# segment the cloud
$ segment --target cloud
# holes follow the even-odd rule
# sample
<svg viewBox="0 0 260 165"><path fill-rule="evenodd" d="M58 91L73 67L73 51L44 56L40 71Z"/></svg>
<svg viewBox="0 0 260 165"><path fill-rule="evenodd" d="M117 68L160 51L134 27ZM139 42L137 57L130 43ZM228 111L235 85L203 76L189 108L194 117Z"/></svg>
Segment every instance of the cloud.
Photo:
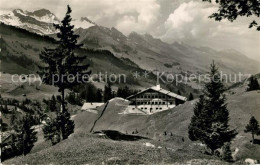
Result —
<svg viewBox="0 0 260 165"><path fill-rule="evenodd" d="M150 30L157 21L159 17L160 5L155 2L157 1L153 0L142 0L144 1L139 1L139 3L134 10L134 11L136 14L136 16L132 15L125 15L120 19L118 19L116 26L119 29L123 32L127 34L128 34L133 31L139 32L140 33L144 33Z"/></svg>
<svg viewBox="0 0 260 165"><path fill-rule="evenodd" d="M251 57L259 60L259 54L258 56L259 49L257 45L260 41L259 33L253 29L249 29L248 27L250 20L247 18L239 18L232 23L226 20L222 20L221 22L218 22L213 19L207 17L216 11L217 11L218 7L214 4L204 3L196 1L192 1L183 3L175 10L170 14L164 24L162 25L165 30L163 34L158 37L162 38L165 42L183 41L195 46L209 46L218 49L234 48L240 51L248 53Z"/></svg>
<svg viewBox="0 0 260 165"><path fill-rule="evenodd" d="M164 39L168 41L178 40L179 39L191 39L203 36L212 34L213 33L213 29L216 25L217 23L213 20L211 20L207 17L217 9L216 7L201 3L192 1L191 1L187 3L183 3L171 14L170 14L164 25L166 30L166 33L161 37Z"/></svg>

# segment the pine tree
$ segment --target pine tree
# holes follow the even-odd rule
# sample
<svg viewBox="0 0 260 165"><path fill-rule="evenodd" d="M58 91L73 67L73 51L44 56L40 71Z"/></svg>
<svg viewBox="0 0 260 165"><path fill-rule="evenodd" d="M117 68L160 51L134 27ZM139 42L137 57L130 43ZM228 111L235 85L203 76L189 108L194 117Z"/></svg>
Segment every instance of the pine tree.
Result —
<svg viewBox="0 0 260 165"><path fill-rule="evenodd" d="M101 89L97 89L96 96L96 101L98 102L102 102L102 90Z"/></svg>
<svg viewBox="0 0 260 165"><path fill-rule="evenodd" d="M1 129L0 127L1 132L4 132L8 130L8 125L2 121L2 118L0 118Z"/></svg>
<svg viewBox="0 0 260 165"><path fill-rule="evenodd" d="M194 98L192 93L190 93L188 100L189 101L193 100Z"/></svg>
<svg viewBox="0 0 260 165"><path fill-rule="evenodd" d="M46 123L43 127L43 131L45 140L51 140L52 144L53 145L54 145L60 142L61 136L60 138L61 134L60 131L61 131L59 127L59 123L58 123L57 119L48 119L47 118Z"/></svg>
<svg viewBox="0 0 260 165"><path fill-rule="evenodd" d="M4 107L4 112L8 113L9 109L8 110L7 102Z"/></svg>
<svg viewBox="0 0 260 165"><path fill-rule="evenodd" d="M199 102L195 104L194 110L194 114L191 120L189 127L189 138L194 141L194 140L198 140L207 145L207 146L211 151L212 155L215 150L222 147L226 142L230 142L237 134L235 130L230 130L228 122L229 120L229 112L227 109L226 98L224 93L225 89L221 79L217 68L213 60L213 64L211 64L210 73L210 81L206 83L203 92L203 96L200 96Z"/></svg>
<svg viewBox="0 0 260 165"><path fill-rule="evenodd" d="M17 118L15 111L17 110L17 106L16 108L12 110L12 113L10 117L10 124L12 128L15 124L15 122Z"/></svg>
<svg viewBox="0 0 260 165"><path fill-rule="evenodd" d="M33 124L32 122L33 120L32 116L27 114L28 115L23 116L23 118L17 122L17 123L14 128L15 132L15 139L14 137L16 144L16 150L17 150L19 154L23 154L25 155L29 153L33 147L35 142L37 141L37 132L32 128Z"/></svg>
<svg viewBox="0 0 260 165"><path fill-rule="evenodd" d="M67 139L69 135L73 133L74 131L74 129L75 125L73 120L70 120L70 116L69 112L66 111L62 113L59 113L57 117L57 121L59 125L58 125L61 131L62 135L62 139Z"/></svg>
<svg viewBox="0 0 260 165"><path fill-rule="evenodd" d="M228 162L232 162L233 161L232 152L230 146L231 144L228 142L224 144L223 148L222 152L223 151L222 155L222 159Z"/></svg>
<svg viewBox="0 0 260 165"><path fill-rule="evenodd" d="M175 99L175 104L176 106L182 103L181 100L180 100L176 98ZM177 92L178 95L181 95L181 93L179 89Z"/></svg>
<svg viewBox="0 0 260 165"><path fill-rule="evenodd" d="M107 83L107 85L105 85L104 94L104 102L106 102L110 100L111 98L112 100L112 91L110 83Z"/></svg>
<svg viewBox="0 0 260 165"><path fill-rule="evenodd" d="M95 101L96 97L96 90L95 92L96 88L94 88L94 85L89 85L87 89L87 102L91 102L91 103Z"/></svg>
<svg viewBox="0 0 260 165"><path fill-rule="evenodd" d="M119 97L123 98L123 90L120 86L117 91L117 97Z"/></svg>
<svg viewBox="0 0 260 165"><path fill-rule="evenodd" d="M57 111L56 106L57 102L56 104L56 99L54 95L52 95L49 105L49 109L52 113L53 112Z"/></svg>
<svg viewBox="0 0 260 165"><path fill-rule="evenodd" d="M6 104L4 107L1 105L0 108L1 109L0 112L4 114L8 114L9 112L9 111Z"/></svg>
<svg viewBox="0 0 260 165"><path fill-rule="evenodd" d="M243 131L247 133L247 132L251 132L252 138L252 142L253 144L255 140L254 136L256 135L260 135L260 130L258 122L253 115L250 119L249 124L247 125L245 130Z"/></svg>
<svg viewBox="0 0 260 165"><path fill-rule="evenodd" d="M70 24L72 19L70 15L72 11L70 7L71 6L67 6L67 12L64 18L61 22L61 24L53 24L58 31L57 35L58 41L58 46L54 49L50 49L46 48L40 53L40 57L41 61L46 64L43 66L39 66L40 71L39 74L45 84L52 85L58 87L59 91L61 94L60 100L61 104L61 110L57 115L61 131L63 139L66 139L70 133L73 133L74 126L74 122L70 120L70 115L66 109L65 94L65 89L71 89L77 85L85 83L90 73L87 69L88 69L89 65L84 65L80 64L87 56L79 56L74 53L75 50L80 48L82 45L77 44L78 35L75 35L73 30L74 26ZM72 124L69 126L66 124Z"/></svg>
<svg viewBox="0 0 260 165"><path fill-rule="evenodd" d="M117 93L117 97L120 97L125 99L126 98L130 95L131 92L128 86L123 87L125 88L120 87L118 88Z"/></svg>
<svg viewBox="0 0 260 165"><path fill-rule="evenodd" d="M210 117L207 110L205 110L206 103L205 98L203 95L200 95L199 100L195 105L194 110L194 114L191 119L191 124L190 122L189 128L188 135L189 133L189 138L193 141L199 140L206 129L210 123L209 117Z"/></svg>
<svg viewBox="0 0 260 165"><path fill-rule="evenodd" d="M123 98L126 99L129 95L129 87L127 86L125 86L123 90Z"/></svg>
<svg viewBox="0 0 260 165"><path fill-rule="evenodd" d="M251 76L249 80L249 82L248 86L247 91L259 90L260 88L257 78L256 78L252 76Z"/></svg>

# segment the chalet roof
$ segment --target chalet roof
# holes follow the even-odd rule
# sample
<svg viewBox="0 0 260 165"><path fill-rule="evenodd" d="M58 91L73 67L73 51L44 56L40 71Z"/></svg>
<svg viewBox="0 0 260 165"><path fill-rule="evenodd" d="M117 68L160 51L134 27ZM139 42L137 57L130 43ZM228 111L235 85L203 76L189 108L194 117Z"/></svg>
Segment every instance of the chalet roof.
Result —
<svg viewBox="0 0 260 165"><path fill-rule="evenodd" d="M186 101L187 99L186 97L179 95L175 93L161 88L157 86L152 86L154 87L147 88L142 91L141 91L134 95L129 96L127 99L128 99L140 94L149 90L153 90L166 95L176 98L183 101Z"/></svg>

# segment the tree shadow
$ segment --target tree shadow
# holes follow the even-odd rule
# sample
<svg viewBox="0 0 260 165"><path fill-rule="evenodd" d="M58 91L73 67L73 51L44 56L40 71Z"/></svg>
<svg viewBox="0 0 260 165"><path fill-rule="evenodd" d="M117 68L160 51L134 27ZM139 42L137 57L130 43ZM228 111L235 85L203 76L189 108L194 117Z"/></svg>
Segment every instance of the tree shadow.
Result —
<svg viewBox="0 0 260 165"><path fill-rule="evenodd" d="M99 131L105 134L106 136L107 137L113 140L120 141L137 141L143 139L148 139L150 138L142 137L143 136L130 135L124 134L118 131L112 130L101 130L103 131ZM97 133L99 132L95 132L93 133Z"/></svg>
<svg viewBox="0 0 260 165"><path fill-rule="evenodd" d="M257 144L260 145L260 139L254 139L254 140L253 144Z"/></svg>

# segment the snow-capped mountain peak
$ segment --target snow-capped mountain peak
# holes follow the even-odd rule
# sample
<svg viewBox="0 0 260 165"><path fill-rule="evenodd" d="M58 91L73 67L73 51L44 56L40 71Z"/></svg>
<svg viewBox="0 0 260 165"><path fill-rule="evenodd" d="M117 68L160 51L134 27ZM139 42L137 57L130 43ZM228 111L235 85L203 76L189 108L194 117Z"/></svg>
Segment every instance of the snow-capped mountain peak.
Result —
<svg viewBox="0 0 260 165"><path fill-rule="evenodd" d="M0 15L0 22L4 23L5 24L19 27L25 29L29 31L43 35L47 35L57 33L57 31L54 27L53 24L59 24L60 20L50 11L46 9L41 9L33 11L25 11L21 9L16 9L8 13ZM97 24L86 17L82 17L79 19L73 19L71 24L75 25L75 28L79 28L86 29L93 26L98 26Z"/></svg>
<svg viewBox="0 0 260 165"><path fill-rule="evenodd" d="M44 9L39 9L41 10L37 10L33 12L27 12L28 15L38 20L39 21L45 22L48 23L60 23L59 19L52 13L48 10Z"/></svg>
<svg viewBox="0 0 260 165"><path fill-rule="evenodd" d="M86 17L81 17L80 19L76 19L72 20L72 24L76 25L75 26L75 28L81 28L86 29L93 26L98 26L96 23L90 20Z"/></svg>
<svg viewBox="0 0 260 165"><path fill-rule="evenodd" d="M41 34L51 34L56 33L56 29L53 27L53 23L57 23L56 24L60 23L59 19L52 13L48 10L44 9L37 10L32 12L21 10L23 9L16 9L10 12L11 13L1 15L0 18L0 22L4 23L5 24L19 27L36 33Z"/></svg>

